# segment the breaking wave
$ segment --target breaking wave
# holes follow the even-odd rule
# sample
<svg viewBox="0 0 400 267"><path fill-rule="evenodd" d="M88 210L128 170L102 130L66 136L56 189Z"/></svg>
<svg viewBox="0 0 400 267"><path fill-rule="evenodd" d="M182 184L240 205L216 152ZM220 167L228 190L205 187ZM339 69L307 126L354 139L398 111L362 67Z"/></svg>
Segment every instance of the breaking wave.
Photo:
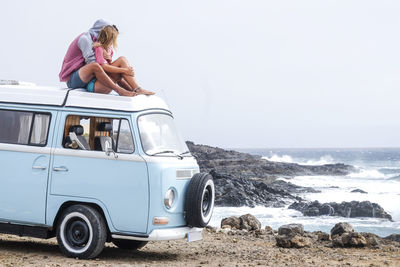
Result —
<svg viewBox="0 0 400 267"><path fill-rule="evenodd" d="M269 161L277 162L290 163L296 163L300 165L321 165L330 164L334 163L334 162L333 158L329 155L327 155L323 156L316 160L295 160L289 155L284 155L280 156L275 154L270 157L268 157L264 156L263 158Z"/></svg>
<svg viewBox="0 0 400 267"><path fill-rule="evenodd" d="M359 178L376 179L387 178L385 174L382 173L377 170L361 170L361 171L356 173L352 173L346 176L354 178Z"/></svg>

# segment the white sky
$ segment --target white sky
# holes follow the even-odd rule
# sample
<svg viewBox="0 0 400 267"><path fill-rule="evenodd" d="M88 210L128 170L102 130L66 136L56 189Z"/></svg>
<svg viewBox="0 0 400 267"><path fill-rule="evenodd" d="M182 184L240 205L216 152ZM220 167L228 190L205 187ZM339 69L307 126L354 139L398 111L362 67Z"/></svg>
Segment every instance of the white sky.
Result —
<svg viewBox="0 0 400 267"><path fill-rule="evenodd" d="M352 1L348 0L336 1L268 1L264 0L142 1L2 1L0 21L2 35L0 49L0 78L31 81L41 85L63 86L57 79L64 55L71 41L79 34L89 29L97 18L103 18L117 25L121 31L117 55L125 55L135 68L136 77L144 88L156 91L158 95L166 99L175 116L178 126L186 140L223 147L400 147L399 101L400 73L400 1Z"/></svg>

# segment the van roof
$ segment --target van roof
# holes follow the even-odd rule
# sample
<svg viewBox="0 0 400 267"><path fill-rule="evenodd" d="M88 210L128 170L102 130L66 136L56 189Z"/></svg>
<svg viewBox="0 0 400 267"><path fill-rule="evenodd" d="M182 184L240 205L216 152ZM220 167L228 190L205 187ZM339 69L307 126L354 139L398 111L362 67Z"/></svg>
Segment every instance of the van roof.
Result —
<svg viewBox="0 0 400 267"><path fill-rule="evenodd" d="M32 104L58 106L91 108L124 111L138 111L150 109L160 109L169 110L168 106L160 97L140 95L135 97L129 97L106 94L102 94L90 93L81 88L77 89L46 87L27 85L0 85L0 102Z"/></svg>

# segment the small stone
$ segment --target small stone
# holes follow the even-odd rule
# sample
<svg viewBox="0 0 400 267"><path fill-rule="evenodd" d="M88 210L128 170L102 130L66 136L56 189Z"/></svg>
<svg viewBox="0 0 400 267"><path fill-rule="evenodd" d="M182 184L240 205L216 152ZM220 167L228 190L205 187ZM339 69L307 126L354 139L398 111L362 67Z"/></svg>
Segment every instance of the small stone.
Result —
<svg viewBox="0 0 400 267"><path fill-rule="evenodd" d="M265 226L265 230L271 232L273 231L272 227L269 226Z"/></svg>
<svg viewBox="0 0 400 267"><path fill-rule="evenodd" d="M317 235L318 237L318 241L331 241L332 239L331 240L331 235L327 233L323 232L318 232Z"/></svg>

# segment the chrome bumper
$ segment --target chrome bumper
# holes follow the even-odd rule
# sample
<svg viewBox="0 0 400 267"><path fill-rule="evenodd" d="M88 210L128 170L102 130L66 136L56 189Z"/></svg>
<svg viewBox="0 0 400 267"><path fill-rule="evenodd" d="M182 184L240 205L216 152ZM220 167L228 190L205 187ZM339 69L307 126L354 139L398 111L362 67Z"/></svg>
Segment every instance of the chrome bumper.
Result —
<svg viewBox="0 0 400 267"><path fill-rule="evenodd" d="M187 238L188 240L186 241L190 241L188 237L189 237L189 233L191 235L201 235L203 228L180 227L176 228L174 228L156 229L152 231L148 237L131 236L125 235L116 234L112 234L112 238L117 239L135 240L144 241L151 241L170 240Z"/></svg>

